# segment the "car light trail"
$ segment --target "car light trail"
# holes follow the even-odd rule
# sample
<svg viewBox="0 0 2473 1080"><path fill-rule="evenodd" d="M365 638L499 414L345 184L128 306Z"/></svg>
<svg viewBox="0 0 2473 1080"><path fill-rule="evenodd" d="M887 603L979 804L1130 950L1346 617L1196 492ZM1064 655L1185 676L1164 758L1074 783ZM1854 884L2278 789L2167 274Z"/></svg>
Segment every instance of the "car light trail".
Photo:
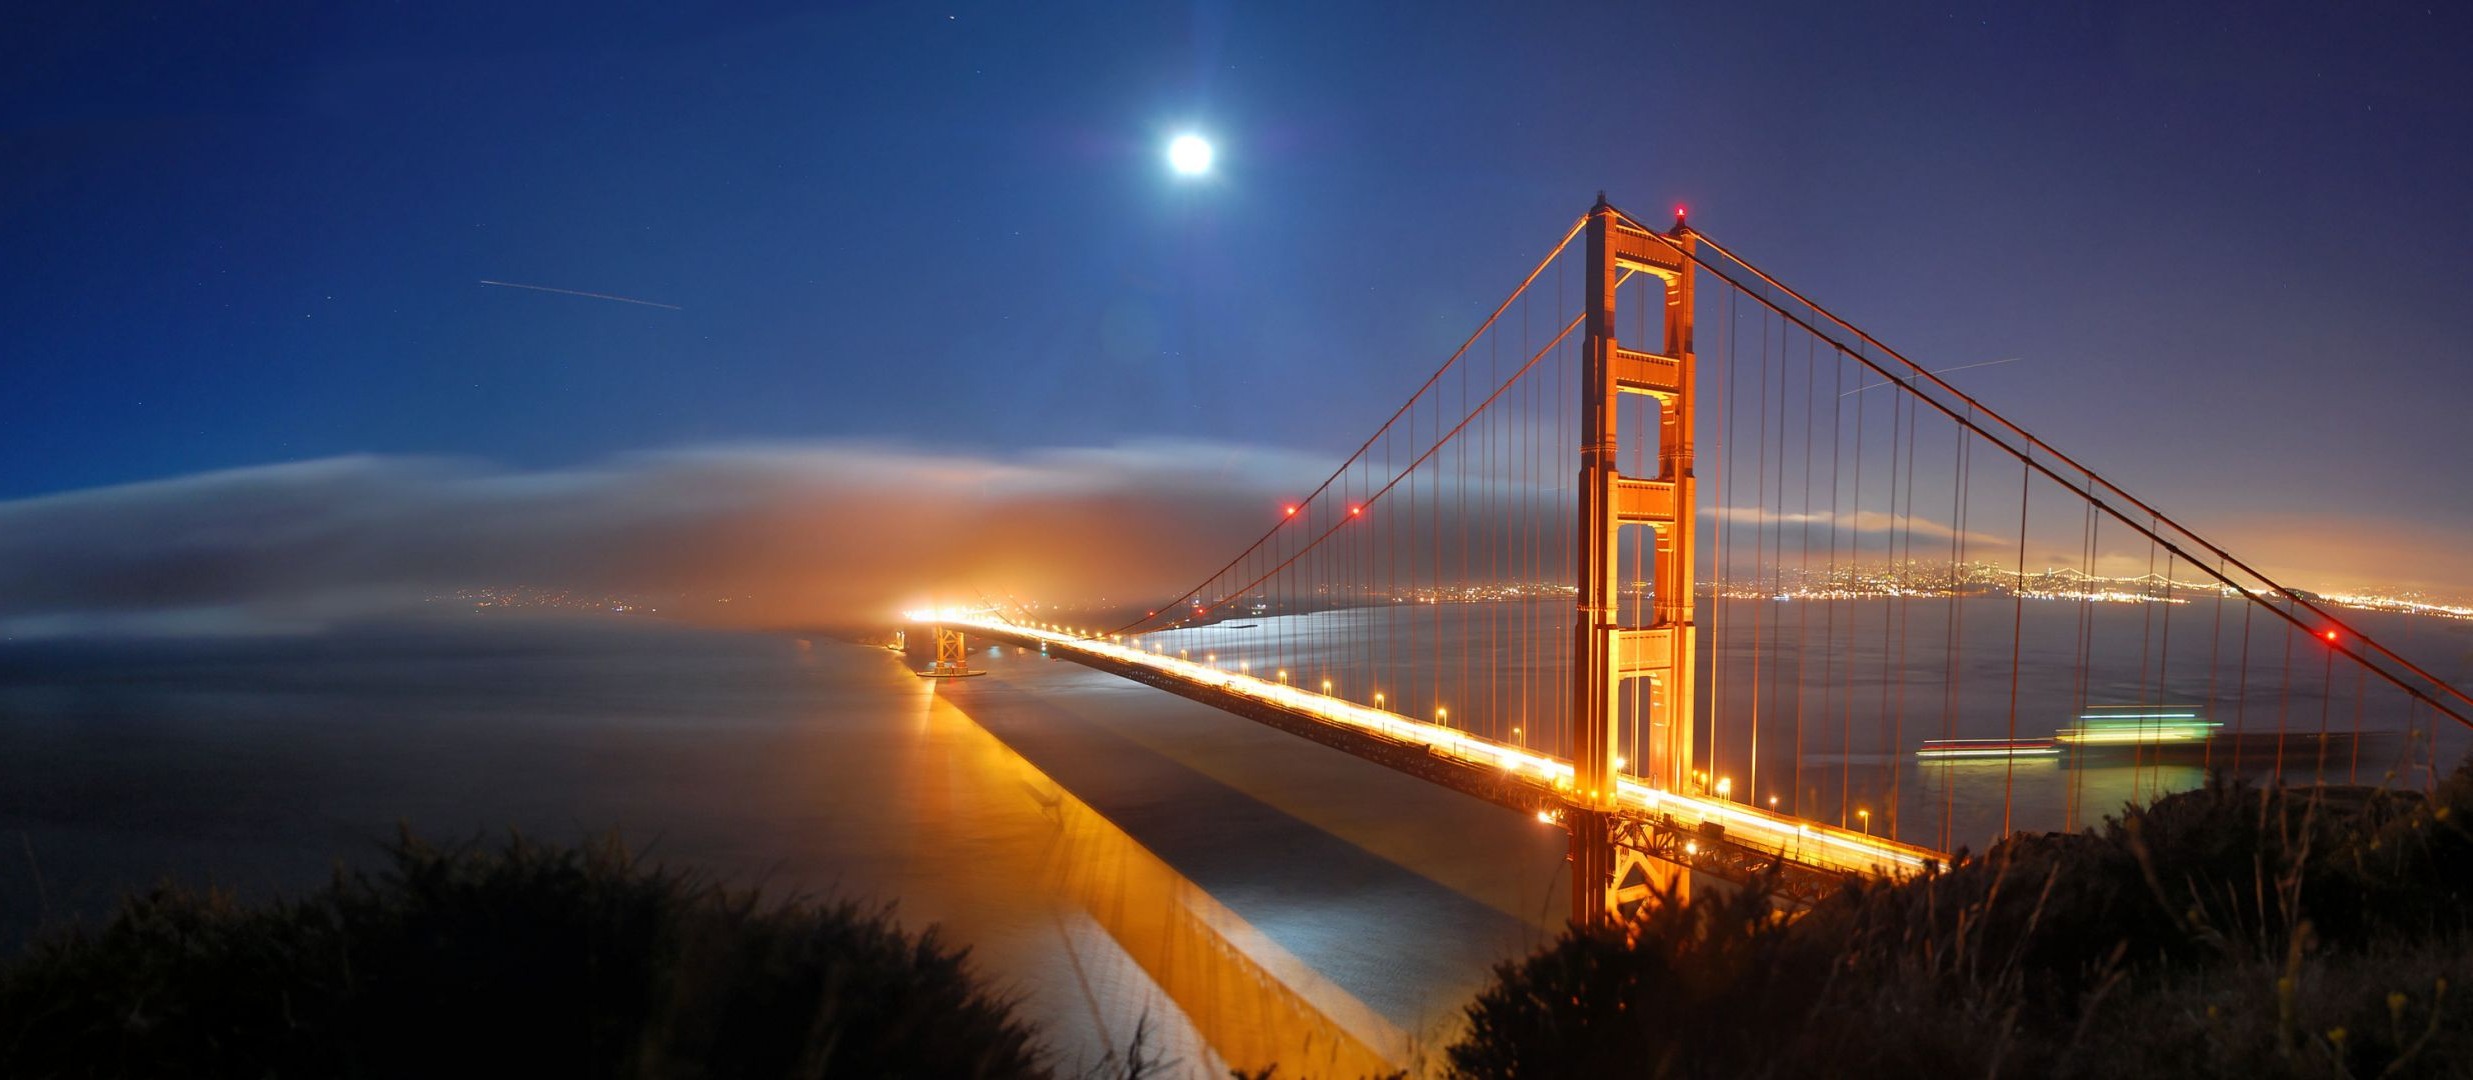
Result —
<svg viewBox="0 0 2473 1080"><path fill-rule="evenodd" d="M1572 794L1575 768L1568 762L1444 726L1280 682L1146 650L1107 638L1006 621L985 608L905 612L912 621L940 623L1041 642L1052 655L1059 650L1076 651L1117 664L1144 668L1320 720L1427 747L1440 757L1521 776L1567 800ZM1708 824L1721 825L1732 842L1764 849L1792 862L1844 872L1906 876L1947 858L1930 849L1774 813L1733 801L1658 790L1632 779L1617 778L1616 804L1622 810L1672 819L1676 827L1692 830Z"/></svg>

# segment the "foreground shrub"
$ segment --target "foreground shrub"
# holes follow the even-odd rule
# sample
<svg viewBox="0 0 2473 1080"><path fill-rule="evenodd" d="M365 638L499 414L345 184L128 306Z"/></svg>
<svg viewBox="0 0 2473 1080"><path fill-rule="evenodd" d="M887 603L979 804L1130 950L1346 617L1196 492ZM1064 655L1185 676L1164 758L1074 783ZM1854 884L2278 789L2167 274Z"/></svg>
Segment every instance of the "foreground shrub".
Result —
<svg viewBox="0 0 2473 1080"><path fill-rule="evenodd" d="M390 848L391 868L376 876L339 871L329 886L300 899L244 907L226 893L163 886L131 899L101 928L52 934L0 969L0 1076L357 1076L527 1075L1008 1077L1045 1074L1032 1034L934 933L904 934L887 910L848 903L763 903L759 895L639 863L614 841L557 849L515 838L501 847L442 850L406 835Z"/></svg>
<svg viewBox="0 0 2473 1080"><path fill-rule="evenodd" d="M1571 932L1523 962L1498 968L1498 981L1469 1006L1470 1032L1449 1054L1456 1070L1476 1076L1611 1076L1734 1073L1766 1056L1769 1034L1746 1018L1808 1011L1827 972L1827 957L1788 936L1785 923L1771 915L1767 898L1755 891L1683 904L1649 906L1629 925Z"/></svg>
<svg viewBox="0 0 2473 1080"><path fill-rule="evenodd" d="M1448 1052L1455 1076L1491 1077L1611 1074L1708 1077L1927 1075L2114 1076L2459 1076L2473 1058L2473 1004L2447 988L2473 978L2467 900L2473 893L2473 765L2443 783L2433 799L2369 789L2267 789L2224 780L2125 812L2089 834L2019 835L1935 874L1900 882L1857 882L1793 920L1779 916L1762 886L1651 910L1630 927L1572 932L1528 960L1506 965L1468 1011L1468 1036Z"/></svg>

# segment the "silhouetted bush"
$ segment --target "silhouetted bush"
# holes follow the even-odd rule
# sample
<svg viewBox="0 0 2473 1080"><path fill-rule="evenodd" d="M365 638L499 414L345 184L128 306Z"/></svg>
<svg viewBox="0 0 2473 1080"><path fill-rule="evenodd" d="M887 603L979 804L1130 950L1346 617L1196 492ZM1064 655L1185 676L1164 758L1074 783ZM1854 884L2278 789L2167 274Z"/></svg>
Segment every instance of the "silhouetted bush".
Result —
<svg viewBox="0 0 2473 1080"><path fill-rule="evenodd" d="M1744 1017L1808 1012L1827 973L1828 957L1787 934L1786 924L1772 915L1766 897L1755 891L1683 904L1651 904L1629 925L1571 932L1524 961L1498 968L1499 980L1469 1007L1470 1032L1449 1054L1456 1069L1477 1076L1616 1076L1739 1071L1739 1063L1757 1061L1766 1049L1767 1034Z"/></svg>
<svg viewBox="0 0 2473 1080"><path fill-rule="evenodd" d="M2125 812L2087 834L2018 835L1932 874L1900 882L1856 881L1799 916L1782 915L1761 886L1652 906L1628 926L1568 933L1533 956L1500 966L1447 1060L1458 1076L1850 1077L1884 1075L2285 1077L2462 1075L2473 1056L2473 1007L2458 986L2472 976L2473 764L2423 797L2373 789L2265 788L2223 780ZM560 850L524 842L442 851L406 835L381 875L346 873L301 899L245 906L223 893L162 887L131 899L101 928L52 933L0 968L0 1076L417 1076L470 1074L1003 1077L1047 1074L1035 1036L933 933L905 934L882 907L783 902L639 863L613 841ZM1138 1040L1102 1068L1130 1078L1159 1068Z"/></svg>
<svg viewBox="0 0 2473 1080"><path fill-rule="evenodd" d="M1762 886L1666 906L1621 929L1573 931L1526 961L1499 966L1495 983L1468 1008L1469 1034L1447 1053L1455 1075L1474 1077L1613 1074L1704 1077L1930 1075L2139 1076L2458 1076L2473 1057L2473 1010L2447 984L2473 974L2466 900L2473 895L2473 765L2448 778L2433 797L2360 788L2262 788L2225 779L2124 812L2088 834L2016 835L1943 871L1900 882L1854 882L1799 917L1780 916Z"/></svg>
<svg viewBox="0 0 2473 1080"><path fill-rule="evenodd" d="M377 876L340 872L327 887L297 900L243 906L224 893L163 886L131 899L100 929L52 933L0 968L0 1076L446 1076L451 1075L1004 1077L1046 1074L1041 1051L1006 999L992 995L933 931L905 934L886 910L849 903L764 903L757 894L641 864L613 840L570 849L513 840L500 847L441 850L406 835L390 849L392 868Z"/></svg>

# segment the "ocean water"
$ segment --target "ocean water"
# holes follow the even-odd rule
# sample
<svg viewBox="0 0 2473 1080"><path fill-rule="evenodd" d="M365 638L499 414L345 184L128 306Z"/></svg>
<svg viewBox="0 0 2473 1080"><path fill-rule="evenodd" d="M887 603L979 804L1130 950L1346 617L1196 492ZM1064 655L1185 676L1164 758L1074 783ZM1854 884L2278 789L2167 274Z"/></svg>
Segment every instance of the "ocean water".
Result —
<svg viewBox="0 0 2473 1080"><path fill-rule="evenodd" d="M495 835L511 827L553 841L615 830L657 859L777 890L894 899L906 924L937 924L1048 1027L1061 1063L1086 1064L1125 1042L1138 1022L1192 1076L1274 1061L1351 1075L1440 1046L1492 965L1542 942L1567 910L1561 835L1547 826L1164 694L1015 650L976 650L986 677L937 683L910 676L900 656L858 644L620 620L548 623L476 618L350 629L309 638L0 646L0 934L15 942L42 925L102 916L121 892L165 876L263 895L316 887L337 861L367 865L401 822L436 840Z"/></svg>
<svg viewBox="0 0 2473 1080"><path fill-rule="evenodd" d="M1569 910L1563 836L1554 828L1149 688L1010 647L973 643L978 679L924 681L890 651L822 638L712 631L647 620L533 621L474 615L264 639L0 644L0 948L48 924L103 916L122 892L165 876L262 895L315 888L338 861L369 865L400 823L440 841L522 832L559 841L615 830L656 859L770 889L894 900L908 925L937 924L1047 1027L1061 1064L1091 1064L1144 1024L1186 1075L1222 1075L1229 1064L1350 1075L1435 1054L1494 965L1546 941ZM2245 668L2236 631L2200 609L2105 604L2082 620L2076 605L1935 604L1723 602L1704 606L1704 754L1753 798L1772 792L1810 816L1875 805L1874 826L1918 842L1981 845L2001 828L2081 828L2122 803L2199 783L2201 767L2149 761L1917 764L1911 753L1924 737L2048 733L2085 701L2200 700L2226 724L2347 727L2394 728L2353 761L2294 763L2293 779L2419 784L2464 754L2465 732L2377 706L2322 657L2281 666L2283 642L2256 636ZM1311 682L1335 672L1361 700L1379 683L1402 712L1448 704L1460 726L1554 750L1563 693L1551 606L1470 604L1421 614L1361 608L1156 634L1152 643ZM2365 627L2459 679L2473 663L2473 624L2374 615Z"/></svg>

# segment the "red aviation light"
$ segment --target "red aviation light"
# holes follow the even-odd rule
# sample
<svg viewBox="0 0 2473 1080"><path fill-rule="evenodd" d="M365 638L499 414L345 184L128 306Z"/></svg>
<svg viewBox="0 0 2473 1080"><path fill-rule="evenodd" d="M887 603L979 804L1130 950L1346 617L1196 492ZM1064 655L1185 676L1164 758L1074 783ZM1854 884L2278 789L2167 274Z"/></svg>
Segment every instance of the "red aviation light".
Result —
<svg viewBox="0 0 2473 1080"><path fill-rule="evenodd" d="M2338 632L2332 628L2324 632L2324 639L2332 644L2338 640Z"/></svg>
<svg viewBox="0 0 2473 1080"><path fill-rule="evenodd" d="M1292 505L1288 505L1284 507L1284 516L1293 516L1298 513L1299 507Z"/></svg>
<svg viewBox="0 0 2473 1080"><path fill-rule="evenodd" d="M1357 516L1361 514L1363 508L1360 506L1352 506L1349 512L1351 516Z"/></svg>

